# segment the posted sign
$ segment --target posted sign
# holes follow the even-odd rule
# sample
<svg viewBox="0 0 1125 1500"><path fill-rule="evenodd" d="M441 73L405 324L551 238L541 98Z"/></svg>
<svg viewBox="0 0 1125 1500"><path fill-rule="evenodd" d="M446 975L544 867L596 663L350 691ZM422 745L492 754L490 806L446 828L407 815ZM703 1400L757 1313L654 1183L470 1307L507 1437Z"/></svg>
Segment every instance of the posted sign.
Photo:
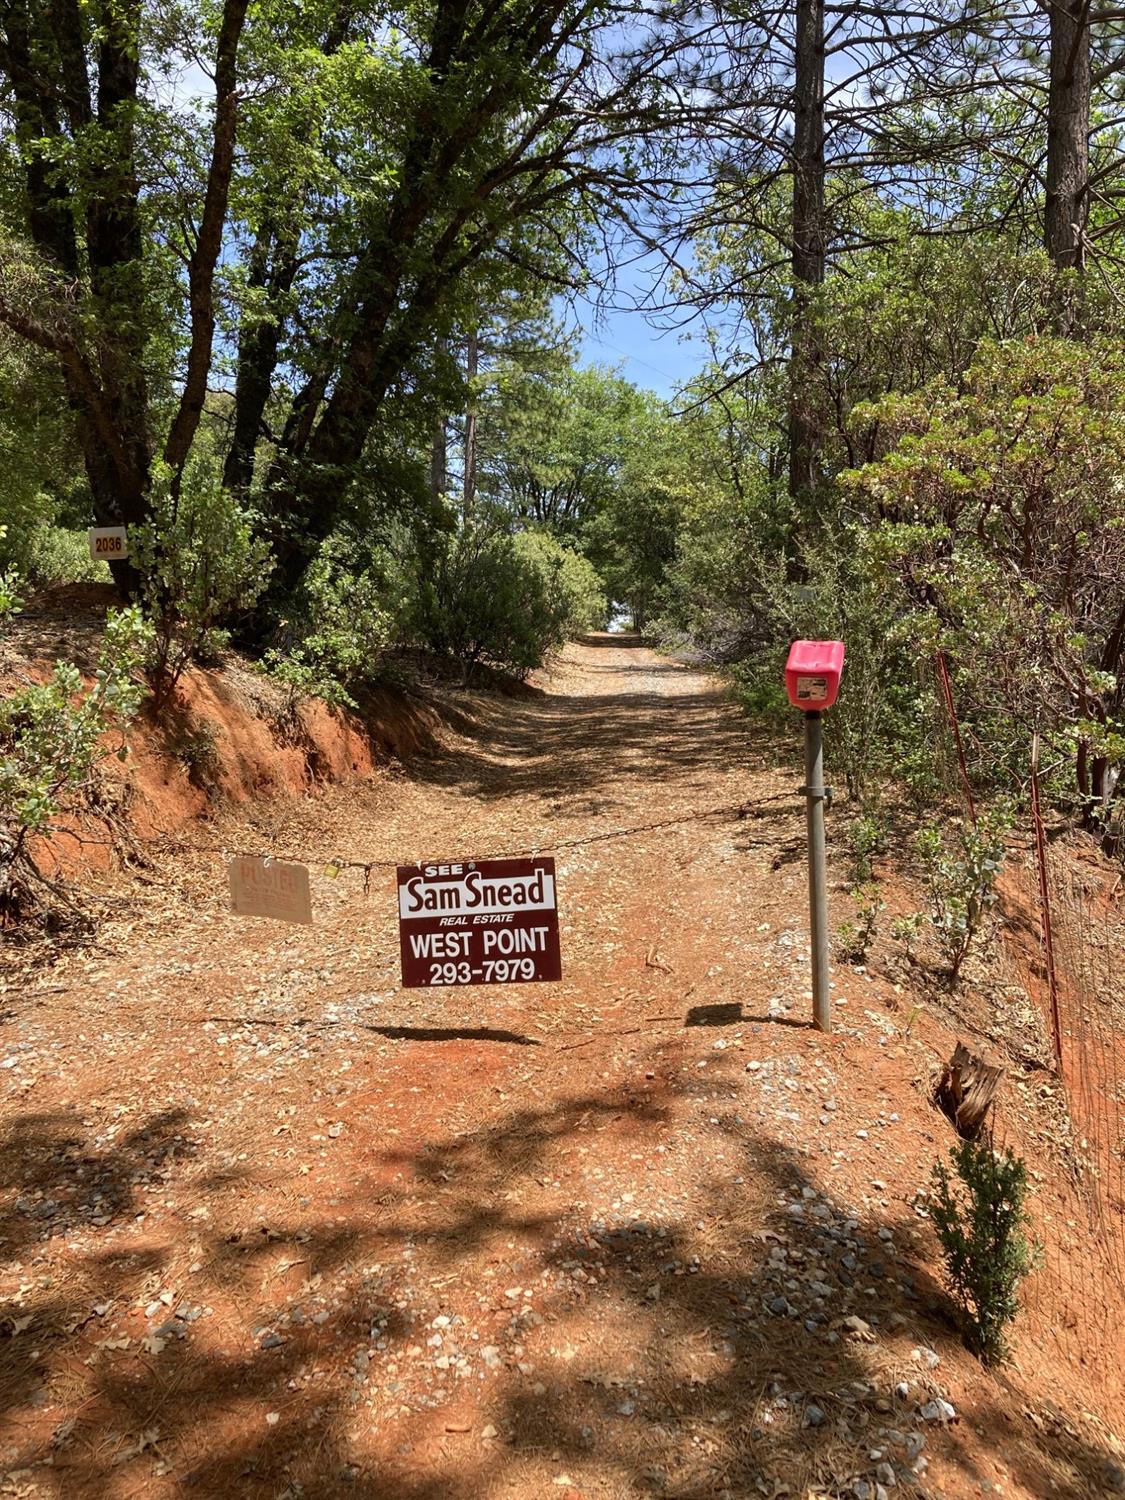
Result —
<svg viewBox="0 0 1125 1500"><path fill-rule="evenodd" d="M239 915L262 916L297 923L310 924L312 919L309 875L307 867L301 864L256 857L242 856L231 860L228 867L232 911Z"/></svg>
<svg viewBox="0 0 1125 1500"><path fill-rule="evenodd" d="M562 978L554 860L547 857L403 866L397 870L402 978L405 987L556 981Z"/></svg>

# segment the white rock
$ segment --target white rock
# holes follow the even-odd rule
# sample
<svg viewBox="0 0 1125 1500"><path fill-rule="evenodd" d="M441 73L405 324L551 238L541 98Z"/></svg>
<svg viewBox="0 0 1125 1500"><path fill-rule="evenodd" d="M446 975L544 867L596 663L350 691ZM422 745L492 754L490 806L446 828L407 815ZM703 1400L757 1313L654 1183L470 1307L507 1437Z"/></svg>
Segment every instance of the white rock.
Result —
<svg viewBox="0 0 1125 1500"><path fill-rule="evenodd" d="M940 1356L933 1350L925 1346L919 1346L912 1350L911 1357L914 1362L921 1365L925 1368L934 1369L940 1364Z"/></svg>
<svg viewBox="0 0 1125 1500"><path fill-rule="evenodd" d="M952 1404L940 1398L936 1398L923 1406L920 1410L920 1416L924 1421L948 1423L953 1421L956 1416L956 1411Z"/></svg>

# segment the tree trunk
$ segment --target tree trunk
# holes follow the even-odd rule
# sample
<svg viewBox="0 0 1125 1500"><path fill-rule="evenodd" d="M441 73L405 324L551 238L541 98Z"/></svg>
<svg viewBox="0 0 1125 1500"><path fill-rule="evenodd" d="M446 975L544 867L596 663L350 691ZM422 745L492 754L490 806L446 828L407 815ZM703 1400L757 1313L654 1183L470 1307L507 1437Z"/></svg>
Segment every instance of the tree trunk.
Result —
<svg viewBox="0 0 1125 1500"><path fill-rule="evenodd" d="M119 441L117 497L98 493L99 476L91 472L91 457L87 448L87 468L99 520L137 524L148 518L147 494L151 460L145 351L148 337L143 312L145 297L144 239L141 219L139 179L136 171L134 122L139 84L139 5L133 0L106 9L97 56L98 87L97 121L103 136L101 149L112 163L99 177L99 190L89 197L86 218L91 300L97 311L96 342L103 399Z"/></svg>
<svg viewBox="0 0 1125 1500"><path fill-rule="evenodd" d="M468 522L474 507L476 488L476 432L477 420L475 382L478 371L479 344L477 331L474 327L468 337L466 365L466 376L469 392L466 416L463 488L463 518Z"/></svg>
<svg viewBox="0 0 1125 1500"><path fill-rule="evenodd" d="M1050 46L1045 223L1045 246L1056 268L1082 270L1085 262L1085 230L1088 214L1089 144L1091 95L1090 22L1089 0L1053 0L1048 6Z"/></svg>
<svg viewBox="0 0 1125 1500"><path fill-rule="evenodd" d="M276 562L268 589L258 607L252 628L259 632L268 629L268 614L283 604L297 586L306 568L341 515L341 497L347 490L369 434L397 372L419 341L418 328L426 328L445 284L439 275L414 296L411 319L395 330L387 330L397 290L397 275L391 285L379 285L355 313L356 328L336 372L325 365L297 397L267 481L269 534ZM332 391L325 395L334 376Z"/></svg>
<svg viewBox="0 0 1125 1500"><path fill-rule="evenodd" d="M139 8L135 0L106 8L98 30L90 36L93 58L87 61L82 13L68 0L59 0L55 8L12 4L0 8L0 64L12 94L17 138L23 151L27 232L40 255L64 274L75 316L60 328L47 326L7 305L3 310L4 322L58 359L76 425L92 498L93 518L97 523L134 525L146 518L151 452L148 432L144 252L134 134L139 72ZM80 180L79 193L56 163L70 160L60 109L72 130L87 132L84 149L97 167ZM116 584L127 594L134 592L138 578L130 562L111 563ZM49 64L57 42L65 89L59 90ZM85 212L85 256L79 254L74 221ZM97 110L92 109L90 72L97 76Z"/></svg>
<svg viewBox="0 0 1125 1500"><path fill-rule="evenodd" d="M436 508L441 501L445 492L447 481L447 441L446 424L444 418L438 418L435 425L431 456L431 494Z"/></svg>
<svg viewBox="0 0 1125 1500"><path fill-rule="evenodd" d="M936 1102L955 1126L959 1135L966 1139L976 1139L981 1133L1003 1076L1003 1069L989 1064L973 1054L959 1041L950 1060L945 1066L936 1091Z"/></svg>
<svg viewBox="0 0 1125 1500"><path fill-rule="evenodd" d="M204 410L217 314L214 290L215 273L222 245L234 161L238 116L237 57L249 0L224 0L214 73L215 95L212 153L198 226L195 230L188 268L188 301L190 336L180 399L165 442L163 459L173 472L173 493L178 497L182 474Z"/></svg>
<svg viewBox="0 0 1125 1500"><path fill-rule="evenodd" d="M271 393L282 331L281 300L290 292L298 269L296 237L290 235L278 236L268 227L260 232L251 251L249 266L249 286L268 293L268 310L260 319L241 322L239 332L233 434L224 466L223 484L236 494L246 495L253 480L256 451Z"/></svg>
<svg viewBox="0 0 1125 1500"><path fill-rule="evenodd" d="M817 362L815 314L812 304L814 291L826 280L824 46L824 0L797 0L795 48L792 225L793 320L789 372L789 493L796 517L807 511L820 481L821 425L815 402L811 397L811 376Z"/></svg>

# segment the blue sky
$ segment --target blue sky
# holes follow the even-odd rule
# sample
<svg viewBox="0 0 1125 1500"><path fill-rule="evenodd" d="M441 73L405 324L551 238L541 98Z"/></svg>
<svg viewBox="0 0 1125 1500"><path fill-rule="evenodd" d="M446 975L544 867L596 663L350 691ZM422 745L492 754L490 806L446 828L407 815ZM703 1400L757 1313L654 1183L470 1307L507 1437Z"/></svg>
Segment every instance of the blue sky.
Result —
<svg viewBox="0 0 1125 1500"><path fill-rule="evenodd" d="M598 319L589 301L575 307L576 320L582 325L581 356L582 363L618 366L626 378L636 385L648 388L667 398L695 374L703 361L703 352L698 344L685 343L682 331L666 332L652 326L641 312L629 310L603 312Z"/></svg>
<svg viewBox="0 0 1125 1500"><path fill-rule="evenodd" d="M684 324L682 312L673 319L666 313L650 319L641 308L650 301L660 302L664 295L656 285L661 263L653 255L631 259L625 253L612 274L616 284L599 305L595 295L577 297L571 306L557 309L567 326L580 328L580 358L583 363L605 365L619 369L626 379L663 397L670 398L705 364L710 352L702 338L703 326L700 318ZM591 268L594 275L606 275L605 262ZM681 326L668 328L673 320Z"/></svg>

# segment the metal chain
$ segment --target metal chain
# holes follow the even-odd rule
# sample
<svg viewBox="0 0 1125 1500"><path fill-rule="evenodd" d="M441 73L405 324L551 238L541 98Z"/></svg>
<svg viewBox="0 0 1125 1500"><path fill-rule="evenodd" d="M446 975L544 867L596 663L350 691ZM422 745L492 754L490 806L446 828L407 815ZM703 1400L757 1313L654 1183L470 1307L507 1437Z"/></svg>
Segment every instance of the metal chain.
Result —
<svg viewBox="0 0 1125 1500"><path fill-rule="evenodd" d="M488 855L475 856L475 860L532 857L557 851L573 849L596 843L632 837L689 823L731 816L744 819L760 808L783 801L795 800L796 794L788 790L761 799L721 805L668 818L558 841L547 845L508 850ZM319 863L336 872L353 869L364 872L366 889L372 870L391 869L416 862L397 859L356 859L330 855L316 861L307 855L279 854L264 848L239 849L227 844L205 844L192 842L169 832L163 832L155 836L130 836L134 844L189 853L215 853L227 858L255 858L266 857L280 861L309 864ZM93 840L70 834L83 843L112 845L111 840ZM71 830L59 829L58 833L69 834Z"/></svg>

